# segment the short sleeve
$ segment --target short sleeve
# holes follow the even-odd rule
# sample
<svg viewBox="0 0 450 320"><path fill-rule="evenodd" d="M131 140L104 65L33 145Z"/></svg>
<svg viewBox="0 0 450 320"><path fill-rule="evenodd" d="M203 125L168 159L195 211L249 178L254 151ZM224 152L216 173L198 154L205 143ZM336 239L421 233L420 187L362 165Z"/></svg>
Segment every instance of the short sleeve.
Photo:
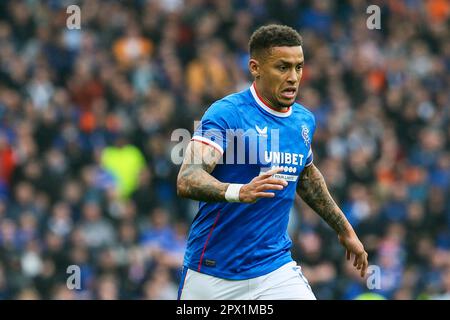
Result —
<svg viewBox="0 0 450 320"><path fill-rule="evenodd" d="M205 113L194 133L192 140L201 142L216 148L222 155L227 148L228 142L229 131L236 128L235 124L236 122L234 114L234 105L228 102L219 101L212 104Z"/></svg>
<svg viewBox="0 0 450 320"><path fill-rule="evenodd" d="M306 130L309 132L302 132L302 136L303 134L305 139L305 136L307 136L309 141L309 149L306 160L305 165L305 167L310 166L313 162L314 157L312 149L312 144L314 133L316 128L316 124L315 120L314 115L311 114L311 119L308 124L309 130Z"/></svg>

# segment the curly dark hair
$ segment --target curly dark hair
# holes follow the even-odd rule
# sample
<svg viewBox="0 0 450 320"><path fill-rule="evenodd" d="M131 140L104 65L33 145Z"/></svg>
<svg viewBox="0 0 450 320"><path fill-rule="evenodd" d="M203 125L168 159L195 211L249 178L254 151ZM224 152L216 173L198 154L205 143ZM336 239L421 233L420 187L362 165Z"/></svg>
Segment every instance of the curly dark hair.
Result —
<svg viewBox="0 0 450 320"><path fill-rule="evenodd" d="M253 57L260 54L264 50L266 50L276 46L303 46L302 36L294 29L288 26L284 25L270 24L271 25L262 26L257 29L252 35L249 42L249 48L250 56Z"/></svg>

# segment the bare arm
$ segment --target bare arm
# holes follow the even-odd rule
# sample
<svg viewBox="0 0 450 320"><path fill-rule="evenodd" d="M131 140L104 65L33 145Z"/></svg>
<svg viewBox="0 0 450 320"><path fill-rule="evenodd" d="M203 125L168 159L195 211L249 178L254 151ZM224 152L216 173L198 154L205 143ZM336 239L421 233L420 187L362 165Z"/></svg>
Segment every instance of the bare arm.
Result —
<svg viewBox="0 0 450 320"><path fill-rule="evenodd" d="M364 276L368 265L367 254L352 227L341 210L334 201L329 192L324 179L319 170L313 164L303 169L297 187L297 192L302 199L318 214L326 221L328 225L336 231L340 242L346 249L347 260L350 260L351 254L355 254L354 266L361 271L361 276Z"/></svg>
<svg viewBox="0 0 450 320"><path fill-rule="evenodd" d="M211 173L219 161L222 156L220 152L214 148L197 141L191 141L187 148L187 151L177 179L177 192L178 196L184 197L196 200L210 202L222 202L226 201L225 196L226 191L230 183L221 182L211 175ZM273 178L272 175L283 170L279 168L267 172L252 179L249 183L242 186L239 193L240 202L251 203L255 202L261 198L271 198L276 195L272 192L265 192L269 190L281 190L288 184L284 180Z"/></svg>

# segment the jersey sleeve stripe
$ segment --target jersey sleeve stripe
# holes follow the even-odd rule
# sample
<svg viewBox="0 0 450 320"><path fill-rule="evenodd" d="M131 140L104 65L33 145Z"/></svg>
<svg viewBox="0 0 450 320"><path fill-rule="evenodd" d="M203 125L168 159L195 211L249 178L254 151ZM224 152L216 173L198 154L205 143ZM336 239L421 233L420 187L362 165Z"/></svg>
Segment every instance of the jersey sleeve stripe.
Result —
<svg viewBox="0 0 450 320"><path fill-rule="evenodd" d="M306 159L307 163L306 161L305 166L306 167L310 166L313 162L313 158L314 158L311 147L310 147L307 157L307 161Z"/></svg>
<svg viewBox="0 0 450 320"><path fill-rule="evenodd" d="M218 144L204 137L199 136L195 136L190 140L193 141L197 141L213 147L218 150L222 155L224 152L223 148Z"/></svg>

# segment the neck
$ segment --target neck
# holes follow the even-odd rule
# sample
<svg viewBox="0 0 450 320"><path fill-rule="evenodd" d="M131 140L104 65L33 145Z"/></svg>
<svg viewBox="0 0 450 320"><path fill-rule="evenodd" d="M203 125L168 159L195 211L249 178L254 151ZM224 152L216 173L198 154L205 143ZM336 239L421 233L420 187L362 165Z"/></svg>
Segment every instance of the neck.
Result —
<svg viewBox="0 0 450 320"><path fill-rule="evenodd" d="M256 79L254 83L255 90L259 98L270 108L276 111L281 112L283 113L288 111L290 107L280 105L272 102L259 88L261 88L261 86Z"/></svg>

